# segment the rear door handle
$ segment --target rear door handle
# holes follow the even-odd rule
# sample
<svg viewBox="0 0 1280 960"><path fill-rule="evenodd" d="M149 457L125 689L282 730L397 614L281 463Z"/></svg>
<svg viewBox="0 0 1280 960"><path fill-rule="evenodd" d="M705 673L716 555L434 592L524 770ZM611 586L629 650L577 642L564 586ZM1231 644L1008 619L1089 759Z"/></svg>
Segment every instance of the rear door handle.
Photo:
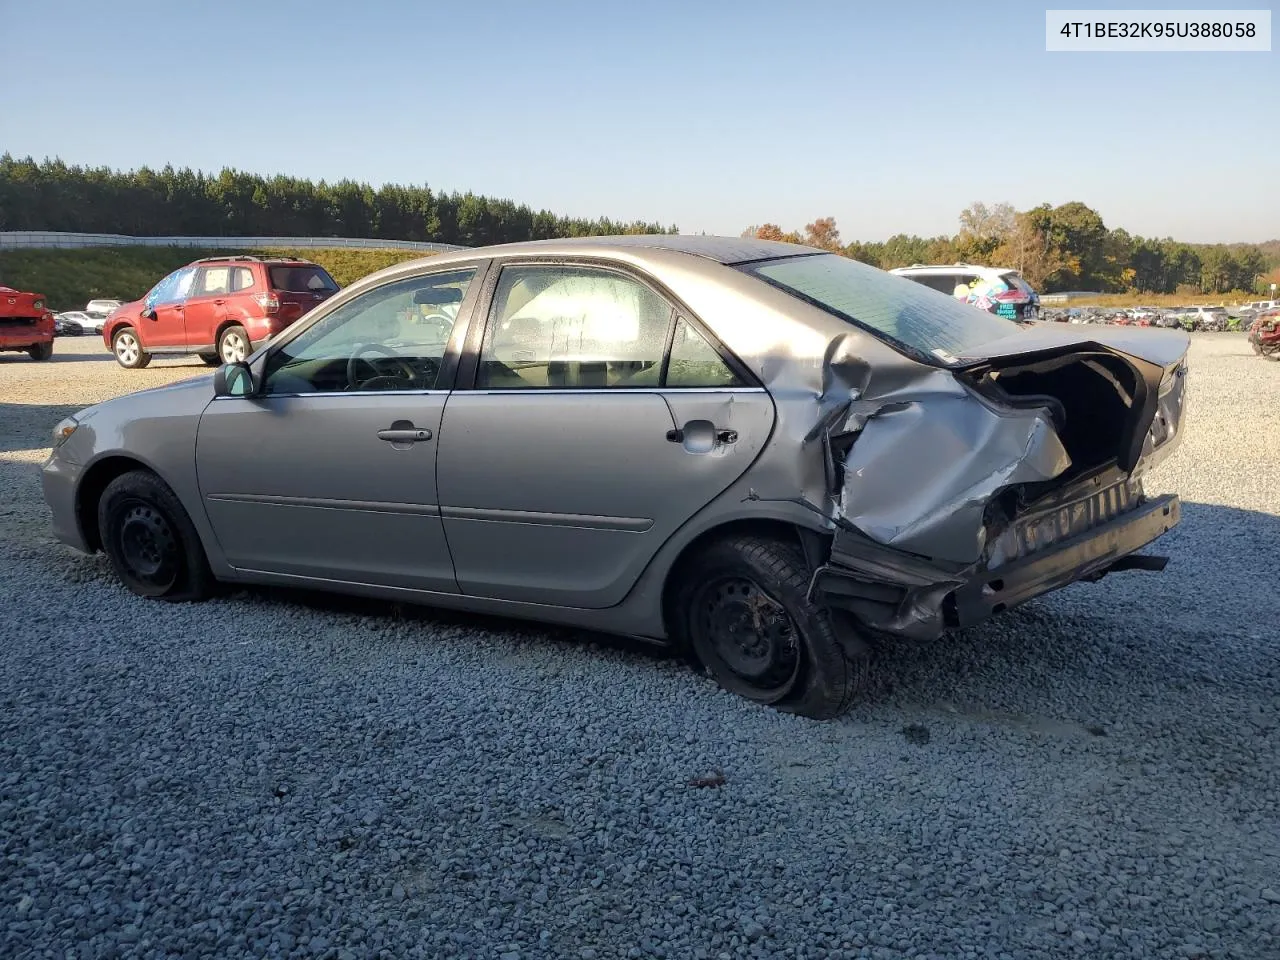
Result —
<svg viewBox="0 0 1280 960"><path fill-rule="evenodd" d="M738 441L738 433L730 429L716 430L716 442L720 444L732 444ZM682 443L685 441L685 431L674 429L666 432L666 438L669 442Z"/></svg>
<svg viewBox="0 0 1280 960"><path fill-rule="evenodd" d="M388 428L377 431L377 437L381 440L396 443L412 443L428 441L432 438L432 432L425 428Z"/></svg>

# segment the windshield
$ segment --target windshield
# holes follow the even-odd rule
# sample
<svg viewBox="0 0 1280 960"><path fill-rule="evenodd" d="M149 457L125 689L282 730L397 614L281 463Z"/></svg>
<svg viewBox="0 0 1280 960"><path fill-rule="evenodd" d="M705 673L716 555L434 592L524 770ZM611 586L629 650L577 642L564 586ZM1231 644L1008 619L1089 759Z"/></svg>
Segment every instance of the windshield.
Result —
<svg viewBox="0 0 1280 960"><path fill-rule="evenodd" d="M332 293L338 289L338 285L326 271L315 265L299 265L297 266L271 266L270 271L271 285L274 290L289 292Z"/></svg>
<svg viewBox="0 0 1280 960"><path fill-rule="evenodd" d="M833 253L789 258L742 267L747 272L842 319L878 335L916 357L947 362L977 346L1021 331L1018 324L899 276Z"/></svg>

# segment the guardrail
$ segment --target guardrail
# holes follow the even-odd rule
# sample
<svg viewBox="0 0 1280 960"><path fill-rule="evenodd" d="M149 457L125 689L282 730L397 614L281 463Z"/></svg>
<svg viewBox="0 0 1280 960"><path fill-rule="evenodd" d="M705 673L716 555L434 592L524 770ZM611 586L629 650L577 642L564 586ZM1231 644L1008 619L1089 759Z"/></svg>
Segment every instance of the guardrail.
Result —
<svg viewBox="0 0 1280 960"><path fill-rule="evenodd" d="M251 237L139 236L49 231L0 231L0 250L134 246L187 247L211 249L301 248L316 249L342 248L419 250L425 252L441 252L466 248L455 244L383 239L335 237Z"/></svg>

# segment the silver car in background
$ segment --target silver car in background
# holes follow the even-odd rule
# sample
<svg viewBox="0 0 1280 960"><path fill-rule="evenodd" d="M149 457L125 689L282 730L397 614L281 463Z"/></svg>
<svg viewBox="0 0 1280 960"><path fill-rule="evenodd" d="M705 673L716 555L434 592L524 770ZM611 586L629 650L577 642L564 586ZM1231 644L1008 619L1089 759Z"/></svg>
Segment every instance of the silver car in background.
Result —
<svg viewBox="0 0 1280 960"><path fill-rule="evenodd" d="M1179 521L1177 496L1145 497L1141 475L1179 441L1188 336L1179 332L1043 325L1029 329L853 260L792 244L715 237L633 236L524 243L453 252L389 268L354 284L246 359L204 377L99 403L58 424L42 481L57 537L81 551L105 550L122 582L142 596L188 601L207 596L217 581L302 586L546 621L663 641L687 651L726 688L757 701L820 719L842 713L857 694L875 638L933 640L1054 589L1121 569L1162 569L1165 559L1136 553Z"/></svg>

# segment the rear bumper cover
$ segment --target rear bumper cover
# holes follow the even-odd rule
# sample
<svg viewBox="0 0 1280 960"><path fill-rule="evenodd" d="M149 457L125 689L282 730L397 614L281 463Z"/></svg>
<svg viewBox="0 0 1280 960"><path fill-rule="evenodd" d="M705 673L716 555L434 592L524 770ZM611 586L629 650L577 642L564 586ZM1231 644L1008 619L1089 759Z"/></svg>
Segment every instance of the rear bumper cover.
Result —
<svg viewBox="0 0 1280 960"><path fill-rule="evenodd" d="M812 601L851 610L865 626L882 633L913 640L934 641L949 628L971 626L1022 603L1078 581L1096 580L1113 569L1161 569L1164 561L1154 558L1124 561L1174 527L1180 520L1180 499L1174 494L1146 500L1073 536L1068 536L1025 556L989 568L988 561L950 572L932 567L926 560L867 544L865 549L837 556L816 571L808 593Z"/></svg>
<svg viewBox="0 0 1280 960"><path fill-rule="evenodd" d="M1180 518L1180 500L1175 494L1152 499L1106 523L1057 544L1051 548L972 576L953 592L955 626L968 626L1033 598L1081 580L1096 579L1118 560L1140 550L1176 525Z"/></svg>

